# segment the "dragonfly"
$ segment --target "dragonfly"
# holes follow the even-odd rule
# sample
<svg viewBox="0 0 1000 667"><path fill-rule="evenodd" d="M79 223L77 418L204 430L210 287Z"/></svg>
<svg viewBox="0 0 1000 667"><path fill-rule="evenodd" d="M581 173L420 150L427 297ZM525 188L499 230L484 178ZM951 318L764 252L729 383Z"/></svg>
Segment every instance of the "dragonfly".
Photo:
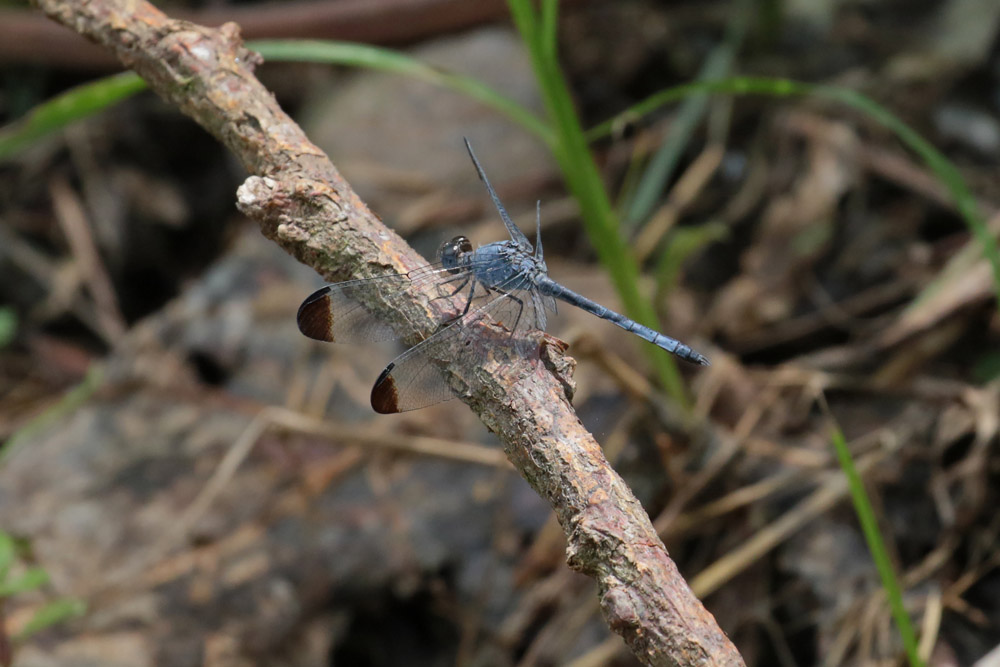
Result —
<svg viewBox="0 0 1000 667"><path fill-rule="evenodd" d="M545 329L548 312L556 313L556 300L571 304L620 327L686 361L707 366L710 360L684 343L656 331L572 291L549 277L543 253L540 202L536 205L536 240L534 246L513 222L488 179L467 138L466 149L511 239L474 248L467 237L460 235L440 245L437 262L406 272L329 284L312 293L301 305L297 314L298 327L306 337L327 342L364 342L397 339L394 329L362 305L403 291L436 290L432 300L450 298L458 311L443 321L435 332L388 363L371 390L371 406L377 413L394 414L424 407L455 397L436 361L451 358L454 350L470 351L484 361L491 344L497 344L498 336L486 334L488 326L507 332L499 338L521 348L528 346L526 332Z"/></svg>

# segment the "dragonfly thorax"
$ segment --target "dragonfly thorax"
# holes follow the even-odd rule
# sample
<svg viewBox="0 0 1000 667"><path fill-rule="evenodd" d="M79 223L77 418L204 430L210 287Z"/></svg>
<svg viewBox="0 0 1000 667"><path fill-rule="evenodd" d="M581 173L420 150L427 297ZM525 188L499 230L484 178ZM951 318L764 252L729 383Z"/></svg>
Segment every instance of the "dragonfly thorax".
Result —
<svg viewBox="0 0 1000 667"><path fill-rule="evenodd" d="M443 243L439 249L438 254L444 268L448 269L452 273L457 273L463 263L462 258L473 252L473 247L471 241L463 235L459 235L450 240Z"/></svg>

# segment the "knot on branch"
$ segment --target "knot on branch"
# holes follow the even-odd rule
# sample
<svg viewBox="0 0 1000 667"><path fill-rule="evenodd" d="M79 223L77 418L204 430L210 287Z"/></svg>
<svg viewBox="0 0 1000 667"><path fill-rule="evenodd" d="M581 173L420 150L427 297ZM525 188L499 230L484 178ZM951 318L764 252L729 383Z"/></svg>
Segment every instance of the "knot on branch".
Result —
<svg viewBox="0 0 1000 667"><path fill-rule="evenodd" d="M622 636L627 632L641 631L642 621L642 614L641 607L633 597L629 595L629 591L624 587L613 585L603 591L600 601L601 607L613 631Z"/></svg>
<svg viewBox="0 0 1000 667"><path fill-rule="evenodd" d="M596 489L590 498L588 506L571 519L572 528L567 549L567 561L570 567L589 576L599 576L609 559L620 557L615 554L623 548L621 531L617 532L607 523L611 518L607 512L608 494L602 489Z"/></svg>
<svg viewBox="0 0 1000 667"><path fill-rule="evenodd" d="M541 360L545 367L557 380L562 387L567 400L571 402L576 390L576 383L574 377L575 370L577 363L574 357L565 355L569 346L563 341L545 333L541 339L539 353Z"/></svg>
<svg viewBox="0 0 1000 667"><path fill-rule="evenodd" d="M319 250L326 247L325 241L316 239L317 232L342 222L346 217L339 196L331 187L322 181L298 178L275 179L270 177L250 176L237 190L237 207L242 213L260 222L265 234L286 246L304 244L316 245Z"/></svg>

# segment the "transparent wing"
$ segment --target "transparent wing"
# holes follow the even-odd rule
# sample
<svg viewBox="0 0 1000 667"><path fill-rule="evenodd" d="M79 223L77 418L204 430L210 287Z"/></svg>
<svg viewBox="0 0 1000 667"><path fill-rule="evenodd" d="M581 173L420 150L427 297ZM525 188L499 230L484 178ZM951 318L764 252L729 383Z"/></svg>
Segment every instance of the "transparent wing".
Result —
<svg viewBox="0 0 1000 667"><path fill-rule="evenodd" d="M326 285L312 294L300 305L297 315L298 328L304 335L320 341L345 343L395 340L398 336L392 327L375 316L361 304L404 291L434 290L434 298L452 297L468 290L475 267L490 260L473 261L460 268L445 269L440 262L415 269L409 272L348 281ZM489 296L480 286L473 294L473 306L482 305ZM544 314L537 327L544 328ZM552 297L541 297L553 303ZM545 304L553 311L554 305ZM468 299L459 301L464 305Z"/></svg>
<svg viewBox="0 0 1000 667"><path fill-rule="evenodd" d="M513 241L521 248L530 253L533 249L532 245L528 239L514 223L509 216L493 187L486 176L484 171L477 158L468 139L463 137L468 152L474 164L480 179L485 185L492 201Z"/></svg>
<svg viewBox="0 0 1000 667"><path fill-rule="evenodd" d="M506 290L502 285L491 290L485 301L392 361L380 375L372 389L371 400L373 409L384 415L412 410L455 398L434 358L462 356L468 364L480 364L489 354L491 345L508 344L531 346L531 342L522 332L545 327L545 305L539 294L529 290ZM488 325L499 325L504 331L491 330ZM509 283L518 284L516 277Z"/></svg>
<svg viewBox="0 0 1000 667"><path fill-rule="evenodd" d="M469 270L464 268L456 271L445 269L438 263L419 268L410 272L348 281L327 285L310 295L301 305L298 311L297 320L300 331L310 338L330 342L360 342L392 340L397 336L391 327L371 314L362 304L398 292L426 289L428 285L437 285L443 296L469 279Z"/></svg>
<svg viewBox="0 0 1000 667"><path fill-rule="evenodd" d="M553 314L557 314L558 311L557 306L557 301L554 297L550 295L546 295L542 296L538 296L541 300L543 307L547 310L552 312Z"/></svg>

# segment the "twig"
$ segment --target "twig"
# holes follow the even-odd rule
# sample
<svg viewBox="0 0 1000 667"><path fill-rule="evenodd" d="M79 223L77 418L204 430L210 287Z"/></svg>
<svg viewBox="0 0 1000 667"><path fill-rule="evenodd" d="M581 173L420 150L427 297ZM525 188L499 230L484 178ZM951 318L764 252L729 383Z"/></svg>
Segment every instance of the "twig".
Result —
<svg viewBox="0 0 1000 667"><path fill-rule="evenodd" d="M0 218L0 257L5 257L45 288L47 295L46 299L32 309L31 316L43 319L52 318L65 312L70 312L95 334L100 337L105 336L105 331L98 320L92 307L84 300L76 298L77 292L82 288L81 277L73 266L65 270L54 260L45 255L4 225L4 221ZM107 339L109 345L114 341Z"/></svg>
<svg viewBox="0 0 1000 667"><path fill-rule="evenodd" d="M403 271L419 266L422 260L397 236L372 215L326 157L278 107L272 95L255 78L251 70L260 58L243 48L234 23L211 29L168 18L149 4L136 0L92 0L86 3L35 0L49 16L108 48L126 65L140 74L161 97L178 106L232 150L251 174L238 191L239 209L260 223L264 234L329 279ZM636 656L648 665L742 665L739 654L681 577L644 511L621 478L611 469L594 439L582 426L567 397L569 363L550 345L543 344L539 359L524 359L505 346L498 346L485 365L463 364L461 356L439 360L454 388L504 444L506 454L520 473L553 507L568 539L569 565L598 581L601 607L612 629L623 636ZM413 342L434 330L439 316L423 294L401 294L364 304Z"/></svg>
<svg viewBox="0 0 1000 667"><path fill-rule="evenodd" d="M704 149L685 171L671 190L665 202L652 216L638 235L634 243L637 259L640 263L645 262L659 247L665 236L675 225L681 216L694 200L703 190L722 163L725 152L724 146L720 144L711 144Z"/></svg>
<svg viewBox="0 0 1000 667"><path fill-rule="evenodd" d="M217 26L228 21L238 22L246 39L273 38L310 38L337 39L378 44L408 43L431 36L468 28L506 16L505 3L501 0L355 0L304 0L280 1L238 5L208 6L197 9L178 8L175 16L207 26ZM39 63L66 68L89 69L113 67L117 64L113 56L59 29L36 15L19 8L2 8L0 12L0 62Z"/></svg>
<svg viewBox="0 0 1000 667"><path fill-rule="evenodd" d="M224 489L254 446L269 428L278 427L288 432L306 433L334 438L341 442L358 443L370 448L389 449L509 469L499 452L482 446L423 437L411 437L377 436L366 430L325 422L276 406L269 406L259 412L230 447L205 486L180 517L151 550L150 562L162 557L168 550L183 541Z"/></svg>
<svg viewBox="0 0 1000 667"><path fill-rule="evenodd" d="M69 244L73 256L79 267L80 274L88 289L96 307L96 320L101 328L105 338L113 343L121 339L127 328L126 322L121 312L113 284L101 258L92 234L90 225L81 203L64 179L58 176L51 179L50 186L50 194L57 219Z"/></svg>

